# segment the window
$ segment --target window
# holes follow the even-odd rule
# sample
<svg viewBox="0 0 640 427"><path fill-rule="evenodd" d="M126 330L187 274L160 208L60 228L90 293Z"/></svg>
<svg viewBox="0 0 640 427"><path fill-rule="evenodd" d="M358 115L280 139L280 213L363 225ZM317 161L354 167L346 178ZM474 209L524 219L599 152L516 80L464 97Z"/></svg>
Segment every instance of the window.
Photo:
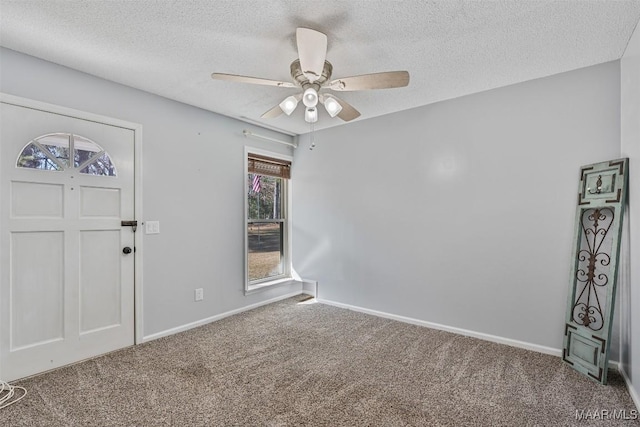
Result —
<svg viewBox="0 0 640 427"><path fill-rule="evenodd" d="M290 277L287 210L288 194L288 181L290 177L290 160L251 153L247 153L246 200L246 246L247 290L251 290L258 285L266 285L273 281Z"/></svg>
<svg viewBox="0 0 640 427"><path fill-rule="evenodd" d="M87 138L77 135L66 133L52 133L35 138L24 147L18 158L16 167L44 170L61 171L71 169L78 169L81 174L108 176L116 176L116 169L109 156L99 145ZM73 159L69 153L73 153Z"/></svg>

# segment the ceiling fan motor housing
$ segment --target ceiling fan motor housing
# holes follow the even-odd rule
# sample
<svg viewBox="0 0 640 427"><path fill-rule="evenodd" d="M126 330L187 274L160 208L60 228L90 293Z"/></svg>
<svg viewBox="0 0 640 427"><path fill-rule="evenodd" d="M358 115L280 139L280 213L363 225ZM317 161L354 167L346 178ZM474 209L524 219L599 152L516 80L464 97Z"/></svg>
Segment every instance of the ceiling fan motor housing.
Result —
<svg viewBox="0 0 640 427"><path fill-rule="evenodd" d="M332 74L333 69L332 64L328 61L324 60L324 66L320 77L313 82L309 81L302 71L299 58L292 62L290 68L292 77L295 83L297 84L305 90L309 88L313 88L318 92L325 82L329 80Z"/></svg>

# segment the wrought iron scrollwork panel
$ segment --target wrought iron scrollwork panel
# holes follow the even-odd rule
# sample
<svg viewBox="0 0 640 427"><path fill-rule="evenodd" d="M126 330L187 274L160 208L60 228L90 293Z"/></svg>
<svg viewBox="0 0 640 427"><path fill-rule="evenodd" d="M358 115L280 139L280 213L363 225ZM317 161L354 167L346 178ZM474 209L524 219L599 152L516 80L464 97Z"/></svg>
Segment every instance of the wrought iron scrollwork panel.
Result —
<svg viewBox="0 0 640 427"><path fill-rule="evenodd" d="M607 305L607 287L610 282L610 274L611 253L613 245L613 235L610 231L615 218L614 209L607 207L582 210L580 218L581 236L579 249L577 253L577 269L575 277L575 286L576 292L572 310L572 320L576 323L597 332L603 328L606 316L605 309Z"/></svg>
<svg viewBox="0 0 640 427"><path fill-rule="evenodd" d="M584 166L580 168L580 179L578 199L575 221L575 236L571 269L569 296L567 304L563 350L563 360L574 369L595 381L606 384L611 340L611 335L621 243L622 224L627 196L629 159L623 158Z"/></svg>

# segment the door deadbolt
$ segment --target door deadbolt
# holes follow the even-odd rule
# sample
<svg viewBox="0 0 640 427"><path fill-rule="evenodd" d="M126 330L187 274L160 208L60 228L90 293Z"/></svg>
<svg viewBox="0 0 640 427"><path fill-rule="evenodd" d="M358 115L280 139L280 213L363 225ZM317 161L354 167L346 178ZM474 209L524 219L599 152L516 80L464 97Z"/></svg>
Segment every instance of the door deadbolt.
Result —
<svg viewBox="0 0 640 427"><path fill-rule="evenodd" d="M127 221L121 221L121 226L128 226L132 227L132 231L135 233L137 229L137 221L135 220L131 220Z"/></svg>

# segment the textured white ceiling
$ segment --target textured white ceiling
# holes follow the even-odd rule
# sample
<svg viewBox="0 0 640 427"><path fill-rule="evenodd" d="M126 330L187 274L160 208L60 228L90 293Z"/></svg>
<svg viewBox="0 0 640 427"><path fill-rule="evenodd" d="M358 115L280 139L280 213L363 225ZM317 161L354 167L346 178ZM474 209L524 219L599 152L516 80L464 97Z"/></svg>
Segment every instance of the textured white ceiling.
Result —
<svg viewBox="0 0 640 427"><path fill-rule="evenodd" d="M328 35L328 59L334 66L333 78L384 71L409 70L411 82L406 88L338 94L362 113L360 120L485 90L613 60L620 58L640 17L640 0L598 1L510 1L274 0L102 0L0 0L0 45L133 87L229 116L257 122L300 135L309 131L301 107L289 117L283 115L274 119L260 119L260 115L297 90L211 80L211 72L231 73L289 81L289 65L296 57L295 28L302 26L322 31ZM316 130L345 123L321 111Z"/></svg>

